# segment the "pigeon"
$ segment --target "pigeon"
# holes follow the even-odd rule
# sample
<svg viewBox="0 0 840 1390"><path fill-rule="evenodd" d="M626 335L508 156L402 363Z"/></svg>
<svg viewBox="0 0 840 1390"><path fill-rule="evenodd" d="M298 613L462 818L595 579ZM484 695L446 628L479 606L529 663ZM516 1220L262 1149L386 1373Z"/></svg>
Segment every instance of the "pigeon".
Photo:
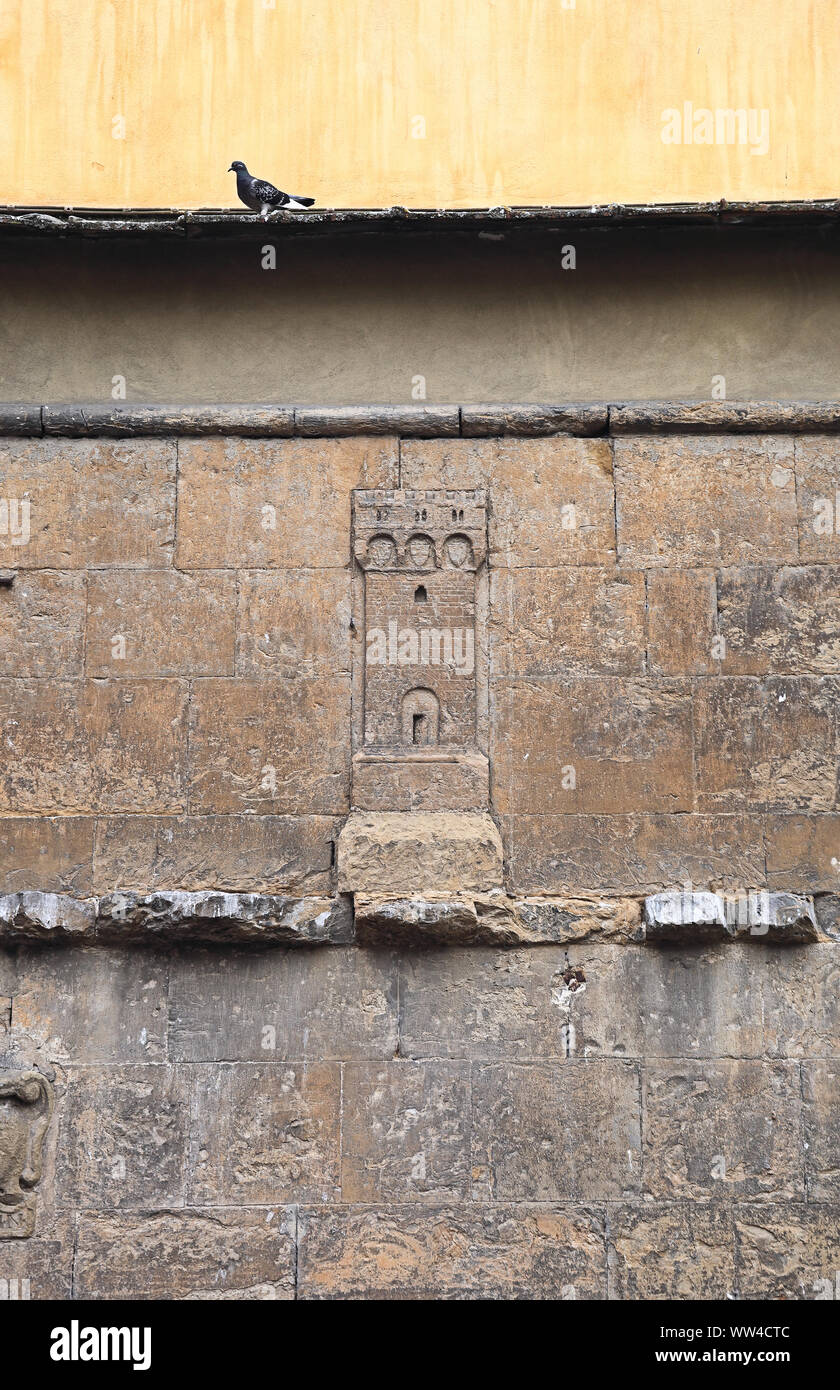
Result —
<svg viewBox="0 0 840 1390"><path fill-rule="evenodd" d="M240 199L251 211L260 212L266 221L270 211L278 209L289 210L300 210L311 206L316 202L314 198L288 194L279 190L273 185L250 174L243 162L238 160L229 167L228 172L235 172L237 177L237 192Z"/></svg>

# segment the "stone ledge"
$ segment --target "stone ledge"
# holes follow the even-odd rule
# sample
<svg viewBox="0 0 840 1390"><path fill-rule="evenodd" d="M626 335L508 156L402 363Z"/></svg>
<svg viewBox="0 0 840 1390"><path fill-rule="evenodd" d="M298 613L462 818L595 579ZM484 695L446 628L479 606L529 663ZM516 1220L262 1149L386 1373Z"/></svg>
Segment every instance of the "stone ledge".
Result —
<svg viewBox="0 0 840 1390"><path fill-rule="evenodd" d="M348 944L354 940L353 909L348 899L229 893L207 890L196 892L160 891L152 893L116 892L97 898L80 900L64 895L36 892L17 893L0 897L0 940L75 940L122 943L152 940L243 943L260 941L279 944L306 943Z"/></svg>
<svg viewBox="0 0 840 1390"><path fill-rule="evenodd" d="M675 890L651 896L645 899L645 938L648 942L667 941L685 942L745 937L778 941L814 941L823 939L812 899L786 892L769 892L764 890L731 896L709 892Z"/></svg>
<svg viewBox="0 0 840 1390"><path fill-rule="evenodd" d="M116 892L86 899L31 890L0 896L0 943L45 942L117 945L133 943L324 944L473 945L560 945L589 940L609 944L690 945L750 941L762 944L840 943L840 896L826 894L810 898L789 893L759 892L735 899L711 892L669 892L644 898L591 895L510 898L500 886L483 891L443 890L402 894L374 889L354 895L292 897L207 890L197 891Z"/></svg>
<svg viewBox="0 0 840 1390"><path fill-rule="evenodd" d="M463 438L630 435L639 434L791 434L840 432L840 402L671 402L643 401L626 403L487 403L424 405L299 406L265 403L164 405L60 404L0 404L0 436L98 437L195 436L215 435L266 438L395 435L408 438Z"/></svg>

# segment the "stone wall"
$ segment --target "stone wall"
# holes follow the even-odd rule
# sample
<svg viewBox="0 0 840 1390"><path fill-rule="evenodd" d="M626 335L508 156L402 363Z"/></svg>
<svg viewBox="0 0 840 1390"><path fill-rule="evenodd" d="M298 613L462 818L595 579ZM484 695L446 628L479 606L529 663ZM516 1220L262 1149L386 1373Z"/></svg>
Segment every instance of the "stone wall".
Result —
<svg viewBox="0 0 840 1390"><path fill-rule="evenodd" d="M459 411L380 418L348 415L321 437L299 433L293 413L256 439L236 433L190 437L187 421L65 425L76 437L40 437L47 413L21 417L0 446L0 1288L8 1297L835 1297L839 1292L837 695L840 688L837 420L792 411L604 411ZM469 763L469 802L447 811L449 789L401 781L395 809L358 800L365 622L352 494L378 497L486 496L487 563L477 552L475 741L449 758Z"/></svg>

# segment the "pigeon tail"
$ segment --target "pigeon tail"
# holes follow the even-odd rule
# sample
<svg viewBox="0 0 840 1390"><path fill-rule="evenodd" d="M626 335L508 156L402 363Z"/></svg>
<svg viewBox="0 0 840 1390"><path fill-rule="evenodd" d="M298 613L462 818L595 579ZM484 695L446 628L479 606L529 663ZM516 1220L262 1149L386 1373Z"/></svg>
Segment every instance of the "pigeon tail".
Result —
<svg viewBox="0 0 840 1390"><path fill-rule="evenodd" d="M314 198L299 196L301 195L290 195L291 201L300 206L307 207L313 206L316 200Z"/></svg>

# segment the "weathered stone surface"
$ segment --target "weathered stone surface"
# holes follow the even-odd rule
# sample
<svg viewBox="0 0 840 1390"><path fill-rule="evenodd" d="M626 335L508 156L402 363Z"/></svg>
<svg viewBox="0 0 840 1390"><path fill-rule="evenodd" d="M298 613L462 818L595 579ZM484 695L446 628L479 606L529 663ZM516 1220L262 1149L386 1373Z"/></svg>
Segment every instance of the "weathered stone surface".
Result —
<svg viewBox="0 0 840 1390"><path fill-rule="evenodd" d="M27 1239L4 1241L0 1247L0 1303L35 1300L66 1300L72 1297L75 1216L45 1211L38 1212L35 1235ZM42 1225L48 1233L42 1236L39 1229ZM6 1316L13 1317L13 1312L4 1308Z"/></svg>
<svg viewBox="0 0 840 1390"><path fill-rule="evenodd" d="M427 755L421 749L417 754L359 753L353 759L352 782L352 809L376 811L472 811L486 808L489 798L489 763L485 754L465 752L444 753L430 748Z"/></svg>
<svg viewBox="0 0 840 1390"><path fill-rule="evenodd" d="M644 894L676 883L713 884L739 890L747 884L762 884L765 873L762 817L755 815L533 815L513 815L502 821L512 889L516 894L591 891Z"/></svg>
<svg viewBox="0 0 840 1390"><path fill-rule="evenodd" d="M647 575L648 641L647 651L648 669L651 674L672 677L713 673L720 669L720 662L715 657L713 643L717 630L717 604L715 575L711 571L666 569L650 571Z"/></svg>
<svg viewBox="0 0 840 1390"><path fill-rule="evenodd" d="M827 893L840 892L840 815L834 813L818 815L781 814L768 816L766 830L767 879L771 888Z"/></svg>
<svg viewBox="0 0 840 1390"><path fill-rule="evenodd" d="M502 945L561 943L595 937L621 941L642 939L639 903L630 899L534 899L518 901L499 893L445 898L372 898L357 894L354 899L355 924L359 941L410 945L422 943L444 944L448 943Z"/></svg>
<svg viewBox="0 0 840 1390"><path fill-rule="evenodd" d="M765 1052L777 1058L840 1058L840 961L835 940L780 953L775 946L763 947L759 978L753 980L753 991L758 987Z"/></svg>
<svg viewBox="0 0 840 1390"><path fill-rule="evenodd" d="M840 1059L804 1062L802 1066L806 1180L808 1201L837 1203L840 1198L840 1164L837 1159L840 1152Z"/></svg>
<svg viewBox="0 0 840 1390"><path fill-rule="evenodd" d="M502 844L494 823L486 813L353 813L348 819L338 841L338 891L375 895L397 895L408 892L483 892L502 884Z"/></svg>
<svg viewBox="0 0 840 1390"><path fill-rule="evenodd" d="M236 674L248 678L271 677L330 677L350 674L351 622L350 593L350 575L347 571L302 569L277 571L245 571L240 574L237 619Z"/></svg>
<svg viewBox="0 0 840 1390"><path fill-rule="evenodd" d="M18 677L57 678L82 675L84 658L85 577L77 572L23 571L17 582L0 593L0 677Z"/></svg>
<svg viewBox="0 0 840 1390"><path fill-rule="evenodd" d="M106 682L92 681L85 685L85 722L97 809L111 812L140 811L160 813L185 810L188 690L185 682L172 680L137 680Z"/></svg>
<svg viewBox="0 0 840 1390"><path fill-rule="evenodd" d="M799 553L803 562L812 561L840 563L840 517L837 494L840 489L840 466L836 438L815 436L796 439L796 464L799 542Z"/></svg>
<svg viewBox="0 0 840 1390"><path fill-rule="evenodd" d="M272 1063L261 1065L241 1064L203 1065L187 1067L192 1119L188 1165L187 1196L190 1204L233 1206L252 1203L327 1201L339 1199L341 1078L338 1064L294 1066Z"/></svg>
<svg viewBox="0 0 840 1390"><path fill-rule="evenodd" d="M655 401L610 406L609 429L613 434L684 433L688 434L757 433L779 432L793 434L820 431L835 432L838 427L838 411L833 403L784 401L714 401L665 402Z"/></svg>
<svg viewBox="0 0 840 1390"><path fill-rule="evenodd" d="M497 676L640 675L644 670L645 644L645 579L643 574L590 566L570 566L563 569L511 569L494 571L491 576L489 636L490 672Z"/></svg>
<svg viewBox="0 0 840 1390"><path fill-rule="evenodd" d="M92 810L177 811L184 808L188 689L185 682L164 680L93 682L0 680L0 722L7 754L0 776L0 807L6 811L55 813Z"/></svg>
<svg viewBox="0 0 840 1390"><path fill-rule="evenodd" d="M92 888L92 864L95 821L92 817L56 817L14 816L0 819L0 892L40 891L70 894L77 897L88 896Z"/></svg>
<svg viewBox="0 0 840 1390"><path fill-rule="evenodd" d="M325 897L292 898L275 895L224 893L208 890L193 892L160 890L146 895L122 891L99 898L96 920L96 939L118 941L169 940L180 939L204 942L324 942L345 944L354 938L352 910L349 900Z"/></svg>
<svg viewBox="0 0 840 1390"><path fill-rule="evenodd" d="M733 1217L730 1209L717 1205L659 1204L622 1204L610 1208L609 1242L610 1298L621 1300L645 1300L725 1299L733 1297L736 1284Z"/></svg>
<svg viewBox="0 0 840 1390"><path fill-rule="evenodd" d="M606 1297L606 1263L602 1218L594 1212L521 1204L510 1206L457 1205L431 1209L427 1206L396 1206L381 1208L304 1209L300 1216L299 1297L306 1299L357 1298L402 1299L600 1299Z"/></svg>
<svg viewBox="0 0 840 1390"><path fill-rule="evenodd" d="M690 692L684 682L655 682L606 678L494 681L495 709L492 714L492 752L495 806L502 815L517 813L583 813L649 811L687 811L692 809L692 725ZM594 890L601 885L591 881L587 886Z"/></svg>
<svg viewBox="0 0 840 1390"><path fill-rule="evenodd" d="M647 1064L643 1076L645 1186L654 1196L690 1200L744 1196L795 1199L805 1196L799 1131L801 1123L798 1067L794 1064L747 1061L689 1061Z"/></svg>
<svg viewBox="0 0 840 1390"><path fill-rule="evenodd" d="M0 455L0 497L29 500L28 541L13 545L11 536L0 535L0 567L66 570L93 567L141 567L166 568L171 564L174 539L176 452L175 441L119 441L9 440Z"/></svg>
<svg viewBox="0 0 840 1390"><path fill-rule="evenodd" d="M569 1061L562 1065L520 1064L481 1065L473 1068L473 1177L477 1194L485 1201L536 1200L582 1200L614 1199L639 1192L641 1177L640 1095L638 1069L634 1064L617 1060Z"/></svg>
<svg viewBox="0 0 840 1390"><path fill-rule="evenodd" d="M813 903L810 899L787 893L771 893L766 890L742 892L734 896L687 890L672 890L645 899L645 937L647 941L683 941L688 943L701 939L724 939L740 936L789 942L820 939Z"/></svg>
<svg viewBox="0 0 840 1390"><path fill-rule="evenodd" d="M0 774L0 809L16 813L41 811L46 813L93 809L95 800L88 739L80 706L82 687L80 683L15 680L0 681L0 726L6 756Z"/></svg>
<svg viewBox="0 0 840 1390"><path fill-rule="evenodd" d="M550 566L569 564L609 564L615 561L614 503L611 448L607 440L581 440L561 437L530 441L485 440L407 441L401 446L401 482L403 487L422 488L486 487L492 497L489 536L491 566Z"/></svg>
<svg viewBox="0 0 840 1390"><path fill-rule="evenodd" d="M95 891L105 894L114 889L197 891L212 888L233 892L280 893L320 896L330 894L334 848L340 821L327 816L245 816L107 816L98 818L94 866ZM0 852L4 843L4 823L0 820ZM5 824L12 827L21 822L9 821Z"/></svg>
<svg viewBox="0 0 840 1390"><path fill-rule="evenodd" d="M720 633L727 643L722 668L726 674L763 676L769 674L837 674L840 670L840 567L825 565L762 567L720 571L718 579Z"/></svg>
<svg viewBox="0 0 840 1390"><path fill-rule="evenodd" d="M768 1300L793 1299L826 1301L837 1299L839 1286L837 1272L840 1267L840 1208L816 1204L809 1206L798 1203L740 1204L734 1209L740 1298Z"/></svg>
<svg viewBox="0 0 840 1390"><path fill-rule="evenodd" d="M778 677L761 680L744 677L698 679L694 703L697 804L700 811L731 811L745 807L757 810L830 810L835 805L837 784L834 717L839 688L836 682L811 678Z"/></svg>
<svg viewBox="0 0 840 1390"><path fill-rule="evenodd" d="M454 1201L470 1196L470 1157L469 1146L470 1096L469 1067L464 1063L441 1061L417 1062L397 1059L384 1063L348 1063L344 1068L342 1129L341 1197L344 1202L379 1203L385 1202Z"/></svg>
<svg viewBox="0 0 840 1390"><path fill-rule="evenodd" d="M76 939L93 937L96 919L96 905L94 901L87 901L64 895L31 891L0 896L0 939Z"/></svg>
<svg viewBox="0 0 840 1390"><path fill-rule="evenodd" d="M79 1221L78 1248L75 1264L76 1296L83 1299L290 1300L295 1296L295 1219L294 1210L261 1206L252 1208L224 1209L159 1210L141 1214L115 1213L82 1214Z"/></svg>
<svg viewBox="0 0 840 1390"><path fill-rule="evenodd" d="M826 939L833 941L840 941L840 895L834 894L821 894L815 900L815 911L820 929Z"/></svg>
<svg viewBox="0 0 840 1390"><path fill-rule="evenodd" d="M15 1026L39 1044L43 1052L56 1062L103 1066L112 1063L157 1063L166 1060L168 1016L167 1003L169 963L165 956L128 950L88 951L72 950L44 951L38 944L18 951L18 980L14 996Z"/></svg>
<svg viewBox="0 0 840 1390"><path fill-rule="evenodd" d="M234 668L234 635L236 600L235 576L231 573L202 570L199 575L173 571L149 573L127 572L88 575L86 666L88 675L108 677L233 675Z"/></svg>
<svg viewBox="0 0 840 1390"><path fill-rule="evenodd" d="M725 436L664 438L654 436L614 440L619 559L632 567L671 566L678 555L681 567L755 562L766 558L794 562L798 557L793 440L782 436L735 437Z"/></svg>
<svg viewBox="0 0 840 1390"><path fill-rule="evenodd" d="M110 406L96 402L82 406L44 405L43 410L45 435L110 436L137 435L234 435L264 437L293 435L295 410L291 407L253 404L233 405L145 405L130 404Z"/></svg>
<svg viewBox="0 0 840 1390"><path fill-rule="evenodd" d="M68 1074L57 1149L57 1190L62 1206L99 1209L148 1207L150 1199L162 1205L184 1205L184 1168L189 1111L186 1079L172 1067L147 1065L71 1069Z"/></svg>
<svg viewBox="0 0 840 1390"><path fill-rule="evenodd" d="M397 440L352 439L251 441L214 439L181 442L179 449L179 516L177 562L179 568L293 568L311 566L342 569L350 563L350 493L353 488L395 486L398 451Z"/></svg>
<svg viewBox="0 0 840 1390"><path fill-rule="evenodd" d="M514 435L523 437L562 434L585 436L600 435L607 431L609 407L596 405L537 405L524 403L509 405L465 405L461 407L461 434L468 437Z"/></svg>
<svg viewBox="0 0 840 1390"><path fill-rule="evenodd" d="M299 406L295 408L295 433L305 436L377 435L384 434L423 438L455 435L459 434L459 410L458 406L415 405L403 406L383 405L376 406L359 405L355 406Z"/></svg>
<svg viewBox="0 0 840 1390"><path fill-rule="evenodd" d="M350 680L340 677L329 682L301 679L232 680L209 678L195 683L190 741L192 767L190 805L193 813L338 814L349 808Z"/></svg>
<svg viewBox="0 0 840 1390"><path fill-rule="evenodd" d="M185 950L172 961L170 1055L176 1061L242 1060L247 1061L320 1061L393 1057L397 1047L397 1000L396 965L390 952L349 948L312 952L280 948L267 951L231 952Z"/></svg>

